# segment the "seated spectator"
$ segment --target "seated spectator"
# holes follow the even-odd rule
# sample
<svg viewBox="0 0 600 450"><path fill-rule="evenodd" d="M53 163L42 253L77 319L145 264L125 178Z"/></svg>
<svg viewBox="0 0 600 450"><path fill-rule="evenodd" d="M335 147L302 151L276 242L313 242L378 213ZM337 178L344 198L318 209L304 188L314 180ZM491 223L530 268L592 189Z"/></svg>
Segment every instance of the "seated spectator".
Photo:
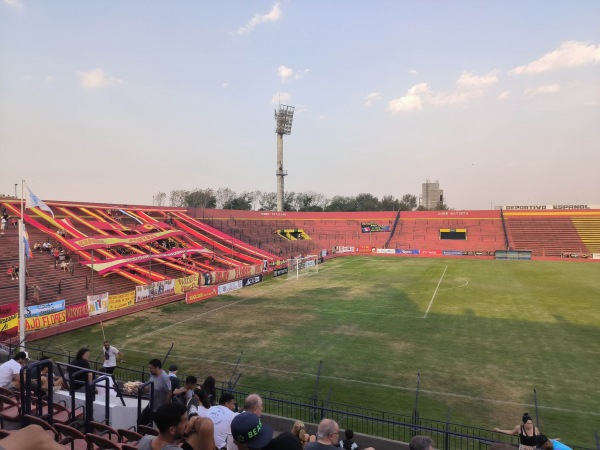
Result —
<svg viewBox="0 0 600 450"><path fill-rule="evenodd" d="M31 380L34 384L40 383L44 391L48 392L49 385L48 372L49 372L48 367L44 367L40 372L39 367L36 367L31 369L28 373ZM61 377L57 375L53 375L53 388L55 392L61 389L63 384ZM47 356L41 356L40 361L51 359Z"/></svg>
<svg viewBox="0 0 600 450"><path fill-rule="evenodd" d="M50 242L44 242L42 245L42 250L47 251L51 251L52 249L52 244L51 246Z"/></svg>
<svg viewBox="0 0 600 450"><path fill-rule="evenodd" d="M345 433L345 439L341 440L339 444L340 447L346 450L357 450L358 446L354 440L353 439L354 434L352 429L346 429L344 433Z"/></svg>
<svg viewBox="0 0 600 450"><path fill-rule="evenodd" d="M40 243L36 241L33 248L34 251L38 251L39 249L40 253L42 251L42 247Z"/></svg>
<svg viewBox="0 0 600 450"><path fill-rule="evenodd" d="M316 441L316 436L310 436L306 431L304 422L297 420L293 425L291 432L294 436L296 436L304 448L306 443Z"/></svg>
<svg viewBox="0 0 600 450"><path fill-rule="evenodd" d="M7 270L7 276L11 277L11 280L15 280L14 279L13 267L9 267Z"/></svg>
<svg viewBox="0 0 600 450"><path fill-rule="evenodd" d="M197 378L191 375L186 377L184 386L173 390L173 401L177 401L185 405L187 405L190 399L191 399L195 396L194 392L197 382ZM199 400L196 396L196 400L199 401Z"/></svg>

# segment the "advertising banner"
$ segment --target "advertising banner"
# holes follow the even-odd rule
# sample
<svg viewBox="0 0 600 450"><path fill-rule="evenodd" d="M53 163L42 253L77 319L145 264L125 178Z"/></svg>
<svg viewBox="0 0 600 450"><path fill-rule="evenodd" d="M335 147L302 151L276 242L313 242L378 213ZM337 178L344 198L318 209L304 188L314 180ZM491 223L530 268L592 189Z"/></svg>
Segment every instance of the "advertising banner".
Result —
<svg viewBox="0 0 600 450"><path fill-rule="evenodd" d="M221 295L237 290L241 289L243 287L242 284L242 280L239 280L224 284L218 286L218 294Z"/></svg>
<svg viewBox="0 0 600 450"><path fill-rule="evenodd" d="M382 254L396 254L395 249L377 249L376 248L375 253Z"/></svg>
<svg viewBox="0 0 600 450"><path fill-rule="evenodd" d="M92 295L87 295L87 300L89 316L92 316L108 312L108 292L100 294Z"/></svg>
<svg viewBox="0 0 600 450"><path fill-rule="evenodd" d="M152 298L158 297L175 293L175 280L171 279L152 283L148 285L136 286L136 302L138 302Z"/></svg>
<svg viewBox="0 0 600 450"><path fill-rule="evenodd" d="M262 274L260 274L255 276L246 278L242 280L242 284L244 288L245 287L255 284L256 284L262 281Z"/></svg>
<svg viewBox="0 0 600 450"><path fill-rule="evenodd" d="M186 303L189 304L195 303L214 297L218 295L218 290L217 286L212 286L208 287L202 287L198 289L191 291L186 292Z"/></svg>
<svg viewBox="0 0 600 450"><path fill-rule="evenodd" d="M113 294L109 295L108 300L108 311L112 311L121 309L129 307L135 305L135 291L130 291L123 293L117 294Z"/></svg>
<svg viewBox="0 0 600 450"><path fill-rule="evenodd" d="M64 310L62 311L45 315L37 316L29 318L25 317L25 327L26 331L31 331L49 327L55 325L66 323L66 311Z"/></svg>
<svg viewBox="0 0 600 450"><path fill-rule="evenodd" d="M355 252L354 247L346 246L335 246L333 250L334 253L344 253Z"/></svg>
<svg viewBox="0 0 600 450"><path fill-rule="evenodd" d="M93 268L95 271L102 275L118 268L124 265L132 263L138 263L159 258L166 258L181 257L188 254L197 253L204 253L208 251L205 249L201 249L188 248L184 249L180 249L172 250L158 254L145 254L108 260L104 260L94 261ZM79 262L83 265L91 268L92 264L91 262Z"/></svg>
<svg viewBox="0 0 600 450"><path fill-rule="evenodd" d="M592 259L600 259L600 253L592 253Z"/></svg>
<svg viewBox="0 0 600 450"><path fill-rule="evenodd" d="M251 276L256 275L262 273L263 269L263 264L257 264L255 265L238 267L234 269L222 271L210 272L210 279L208 283L206 274L204 274L205 280L206 285L210 284L221 283Z"/></svg>
<svg viewBox="0 0 600 450"><path fill-rule="evenodd" d="M8 334L14 333L18 331L19 323L19 307L18 302L14 302L0 306L0 332Z"/></svg>
<svg viewBox="0 0 600 450"><path fill-rule="evenodd" d="M361 229L362 233L384 232L390 232L390 226L382 226L376 223L361 223Z"/></svg>
<svg viewBox="0 0 600 450"><path fill-rule="evenodd" d="M39 316L51 314L65 310L65 300L59 300L54 302L38 305L33 305L25 307L25 318L29 318Z"/></svg>
<svg viewBox="0 0 600 450"><path fill-rule="evenodd" d="M419 250L417 249L404 250L402 249L397 249L395 250L397 254L410 254L415 255L419 254Z"/></svg>
<svg viewBox="0 0 600 450"><path fill-rule="evenodd" d="M154 233L130 236L92 236L83 238L71 239L68 241L78 250L85 250L103 248L126 245L140 245L162 239L166 239L178 235L182 235L186 234L182 231L167 230Z"/></svg>
<svg viewBox="0 0 600 450"><path fill-rule="evenodd" d="M441 251L439 250L421 250L420 254L425 255L440 255L441 253Z"/></svg>
<svg viewBox="0 0 600 450"><path fill-rule="evenodd" d="M175 293L183 293L197 288L199 284L199 274L195 274L180 278L175 280Z"/></svg>
<svg viewBox="0 0 600 450"><path fill-rule="evenodd" d="M463 252L458 250L444 250L443 249L442 254L445 255L462 256L463 254Z"/></svg>
<svg viewBox="0 0 600 450"><path fill-rule="evenodd" d="M276 277L284 275L288 273L288 269L287 267L283 267L285 268L274 269L273 273L273 277Z"/></svg>
<svg viewBox="0 0 600 450"><path fill-rule="evenodd" d="M74 305L70 305L66 307L67 322L69 322L89 317L90 316L87 301L85 302Z"/></svg>

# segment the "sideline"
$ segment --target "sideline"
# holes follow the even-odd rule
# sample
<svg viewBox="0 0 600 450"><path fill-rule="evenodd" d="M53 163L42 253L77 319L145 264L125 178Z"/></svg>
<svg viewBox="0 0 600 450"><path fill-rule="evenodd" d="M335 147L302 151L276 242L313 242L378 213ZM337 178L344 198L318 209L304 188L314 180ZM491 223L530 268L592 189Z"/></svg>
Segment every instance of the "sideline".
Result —
<svg viewBox="0 0 600 450"><path fill-rule="evenodd" d="M437 285L425 314L423 317L425 319L431 307L438 290L442 280L445 274L448 267L446 265L443 273L439 280Z"/></svg>

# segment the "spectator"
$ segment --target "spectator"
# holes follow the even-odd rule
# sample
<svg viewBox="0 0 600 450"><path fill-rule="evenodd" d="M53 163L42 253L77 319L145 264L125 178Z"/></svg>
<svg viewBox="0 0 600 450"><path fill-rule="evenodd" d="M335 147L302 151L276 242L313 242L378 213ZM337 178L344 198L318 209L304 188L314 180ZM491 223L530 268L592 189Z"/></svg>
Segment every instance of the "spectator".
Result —
<svg viewBox="0 0 600 450"><path fill-rule="evenodd" d="M216 399L216 387L215 385L216 381L213 376L209 376L205 378L205 379L202 386L202 389L207 391L209 395L209 398L211 405L215 405Z"/></svg>
<svg viewBox="0 0 600 450"><path fill-rule="evenodd" d="M115 369L117 364L117 358L122 356L119 351L116 347L110 345L110 341L105 340L103 344L104 356L103 369L104 367L106 373L113 375Z"/></svg>
<svg viewBox="0 0 600 450"><path fill-rule="evenodd" d="M433 444L433 440L428 436L414 436L409 443L409 450L434 450Z"/></svg>
<svg viewBox="0 0 600 450"><path fill-rule="evenodd" d="M211 421L197 416L193 417L188 420L185 406L175 402L162 404L153 415L159 432L158 436L147 435L142 438L137 445L137 448L141 450L151 450L155 449L168 450L213 450L214 446L213 434L214 428ZM185 442L178 446L178 442L185 438Z"/></svg>
<svg viewBox="0 0 600 450"><path fill-rule="evenodd" d="M41 288L36 284L33 288L33 302L35 303L39 303L41 296Z"/></svg>
<svg viewBox="0 0 600 450"><path fill-rule="evenodd" d="M74 391L84 391L86 386L86 382L89 383L93 380L93 373L89 372L75 373L83 369L91 369L89 362L89 348L80 348L78 351L74 360L70 363L72 367L68 367L69 378L72 384L74 382Z"/></svg>
<svg viewBox="0 0 600 450"><path fill-rule="evenodd" d="M316 442L311 442L306 445L305 450L325 450L329 447L338 445L340 433L338 424L334 420L328 419L323 419L318 426Z"/></svg>
<svg viewBox="0 0 600 450"><path fill-rule="evenodd" d="M8 436L0 440L0 448L7 450L64 450L63 446L54 441L52 437L39 425L30 425L14 431Z"/></svg>
<svg viewBox="0 0 600 450"><path fill-rule="evenodd" d="M100 380L96 386L96 392L99 398L103 400L105 399L106 386L108 385L109 393L109 397L117 397L117 392L114 386L114 381L112 376L107 376L107 380ZM104 366L101 370L109 375Z"/></svg>
<svg viewBox="0 0 600 450"><path fill-rule="evenodd" d="M14 218L11 218L11 223L15 229L16 227L17 229L18 219L16 217L12 217Z"/></svg>
<svg viewBox="0 0 600 450"><path fill-rule="evenodd" d="M537 437L536 444L537 448L541 450L572 450L571 448L564 444L558 439L549 439L544 435L540 435Z"/></svg>
<svg viewBox="0 0 600 450"><path fill-rule="evenodd" d="M345 439L341 440L339 444L340 447L346 450L357 450L358 446L354 440L353 439L354 434L352 429L346 429L344 433L345 435Z"/></svg>
<svg viewBox="0 0 600 450"><path fill-rule="evenodd" d="M0 220L0 234L5 234L6 224L7 222L5 217L2 217Z"/></svg>
<svg viewBox="0 0 600 450"><path fill-rule="evenodd" d="M40 383L44 391L48 393L49 386L49 382L48 375L49 371L48 367L44 367L44 368L40 370L40 367L35 367L28 371L28 374L31 380L35 383ZM63 384L61 377L57 375L53 375L53 387L54 391L60 390ZM40 361L50 360L49 356L41 356Z"/></svg>
<svg viewBox="0 0 600 450"><path fill-rule="evenodd" d="M309 442L313 442L316 441L316 437L308 434L306 430L304 422L297 420L299 421L295 421L291 430L291 433L299 440L303 447Z"/></svg>
<svg viewBox="0 0 600 450"><path fill-rule="evenodd" d="M178 367L173 364L169 366L169 371L168 375L170 379L172 391L179 390L181 387L181 382L178 377L177 375ZM175 394L173 394L174 398ZM175 398L172 399L175 400Z"/></svg>
<svg viewBox="0 0 600 450"><path fill-rule="evenodd" d="M263 402L261 397L257 394L249 394L246 398L243 407L243 411L252 413L260 417L263 407Z"/></svg>
<svg viewBox="0 0 600 450"><path fill-rule="evenodd" d="M150 424L153 420L153 416L161 405L171 402L172 397L171 382L166 372L162 368L162 362L158 359L153 359L149 361L148 369L151 375L149 379L154 385L153 409L150 410L149 405L143 410L140 419L140 424Z"/></svg>
<svg viewBox="0 0 600 450"><path fill-rule="evenodd" d="M519 448L521 450L535 450L537 437L540 435L539 429L534 426L532 419L526 411L522 417L522 425L517 425L511 430L505 430L497 428L492 429L496 432L509 435L518 435L520 443Z"/></svg>
<svg viewBox="0 0 600 450"><path fill-rule="evenodd" d="M19 278L19 267L20 266L16 265L13 267L13 271L14 279L18 280Z"/></svg>
<svg viewBox="0 0 600 450"><path fill-rule="evenodd" d="M36 241L33 248L34 251L39 250L39 252L42 252L42 245L37 241Z"/></svg>
<svg viewBox="0 0 600 450"><path fill-rule="evenodd" d="M234 396L228 392L223 392L219 399L219 405L213 406L208 410L208 418L214 423L214 442L217 449L222 449L226 448L230 450L235 450L235 445L231 436L231 422L236 415L234 412L235 402Z"/></svg>
<svg viewBox="0 0 600 450"><path fill-rule="evenodd" d="M8 268L6 274L7 272L7 276L11 277L11 280L14 280L14 267L12 266Z"/></svg>
<svg viewBox="0 0 600 450"><path fill-rule="evenodd" d="M184 386L177 389L173 389L173 400L179 402L187 406L191 399L195 397L195 402L194 406L198 407L199 399L194 392L197 382L197 378L191 375L186 377ZM197 415L197 408L196 413Z"/></svg>
<svg viewBox="0 0 600 450"><path fill-rule="evenodd" d="M254 414L243 413L236 416L231 423L231 431L237 448L262 449L267 448L272 441L273 431L268 425L262 423L259 417ZM293 446L280 447L283 448L293 449ZM294 439L290 432L287 433Z"/></svg>
<svg viewBox="0 0 600 450"><path fill-rule="evenodd" d="M11 359L0 365L0 387L1 387L13 390L18 389L20 385L20 371L21 369L29 359L27 352L21 351L14 355L13 359Z"/></svg>

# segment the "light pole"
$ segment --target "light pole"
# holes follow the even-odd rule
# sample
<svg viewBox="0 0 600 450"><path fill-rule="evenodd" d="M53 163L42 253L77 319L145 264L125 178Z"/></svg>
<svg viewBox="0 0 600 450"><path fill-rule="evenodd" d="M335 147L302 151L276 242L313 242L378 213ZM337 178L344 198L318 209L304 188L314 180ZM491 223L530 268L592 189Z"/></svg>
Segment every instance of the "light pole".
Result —
<svg viewBox="0 0 600 450"><path fill-rule="evenodd" d="M275 114L277 141L277 168L276 172L277 182L277 211L282 213L284 202L284 177L288 174L283 168L283 134L287 135L291 134L291 130L294 111L294 107L279 104L279 111L275 110Z"/></svg>
<svg viewBox="0 0 600 450"><path fill-rule="evenodd" d="M16 182L15 184L15 198L17 198L17 188L18 184Z"/></svg>

